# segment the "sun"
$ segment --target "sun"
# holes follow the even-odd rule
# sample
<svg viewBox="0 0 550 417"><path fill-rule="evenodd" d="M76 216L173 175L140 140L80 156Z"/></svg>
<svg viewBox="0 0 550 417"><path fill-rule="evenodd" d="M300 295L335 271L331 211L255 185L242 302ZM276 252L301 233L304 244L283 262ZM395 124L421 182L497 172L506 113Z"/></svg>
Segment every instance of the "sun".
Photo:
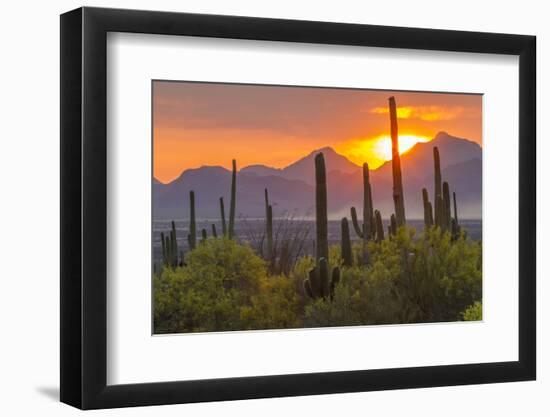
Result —
<svg viewBox="0 0 550 417"><path fill-rule="evenodd" d="M378 137L373 140L373 150L377 158L382 159L387 161L392 159L392 146L391 137L387 135L383 135ZM399 153L402 154L406 152L412 148L416 143L424 143L429 141L429 138L421 136L413 135L399 135Z"/></svg>

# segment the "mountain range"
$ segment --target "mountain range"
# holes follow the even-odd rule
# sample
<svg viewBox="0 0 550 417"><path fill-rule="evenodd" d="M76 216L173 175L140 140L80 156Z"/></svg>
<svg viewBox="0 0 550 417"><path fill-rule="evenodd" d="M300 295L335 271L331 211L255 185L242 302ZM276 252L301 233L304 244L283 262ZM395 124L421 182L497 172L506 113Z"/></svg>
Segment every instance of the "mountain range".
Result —
<svg viewBox="0 0 550 417"><path fill-rule="evenodd" d="M237 172L237 215L241 217L264 217L264 189L268 188L275 218L287 212L294 212L299 216L313 213L315 199L314 156L320 152L324 154L327 176L328 209L330 217L336 219L349 215L350 206L354 206L362 213L362 168L328 147L316 150L284 168L280 169L262 165L248 165ZM407 219L423 219L422 188L426 187L433 203L433 147L438 146L441 159L442 178L449 183L451 192L456 192L459 218L480 219L482 202L482 149L477 143L440 132L431 141L417 144L401 156L401 162ZM227 217L231 183L231 171L219 166L203 166L199 168L184 170L179 177L166 185L153 178L153 216L157 220L185 219L189 217L189 191L194 190L197 218L219 218L219 197L224 197ZM388 218L393 211L391 160L369 172L375 208L380 210L383 217Z"/></svg>

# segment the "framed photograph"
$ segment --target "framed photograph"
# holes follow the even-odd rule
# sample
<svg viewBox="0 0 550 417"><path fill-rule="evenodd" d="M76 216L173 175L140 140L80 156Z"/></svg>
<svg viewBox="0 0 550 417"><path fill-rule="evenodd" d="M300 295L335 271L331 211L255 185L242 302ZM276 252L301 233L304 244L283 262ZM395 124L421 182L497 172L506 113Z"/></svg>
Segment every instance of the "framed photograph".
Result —
<svg viewBox="0 0 550 417"><path fill-rule="evenodd" d="M61 15L61 401L85 409L534 380L536 375L535 37L529 36L259 18L91 8L81 8Z"/></svg>

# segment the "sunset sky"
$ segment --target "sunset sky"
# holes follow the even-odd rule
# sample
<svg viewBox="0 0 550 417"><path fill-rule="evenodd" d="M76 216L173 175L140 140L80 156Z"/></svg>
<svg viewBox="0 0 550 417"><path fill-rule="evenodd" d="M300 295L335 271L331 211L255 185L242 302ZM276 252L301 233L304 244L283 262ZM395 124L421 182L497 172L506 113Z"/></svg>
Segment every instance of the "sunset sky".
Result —
<svg viewBox="0 0 550 417"><path fill-rule="evenodd" d="M316 88L154 81L153 86L153 119L154 177L163 182L168 182L179 176L183 170L208 165L218 165L230 168L232 158L236 158L240 168L253 164L262 164L278 168L282 168L317 149L329 146L359 165L367 161L373 170L392 156L389 135L388 97L395 96L397 104L401 152L421 141L429 141L440 131L445 131L451 135L469 139L481 144L482 136L482 95L476 95L324 88Z"/></svg>

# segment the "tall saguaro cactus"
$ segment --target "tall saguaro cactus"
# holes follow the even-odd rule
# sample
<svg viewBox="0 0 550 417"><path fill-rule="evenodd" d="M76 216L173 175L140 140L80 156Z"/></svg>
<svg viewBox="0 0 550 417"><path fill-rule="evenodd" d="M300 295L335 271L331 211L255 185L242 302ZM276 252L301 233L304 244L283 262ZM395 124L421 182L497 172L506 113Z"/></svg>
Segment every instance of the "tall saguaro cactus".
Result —
<svg viewBox="0 0 550 417"><path fill-rule="evenodd" d="M220 197L219 200L220 206L221 220L222 234L223 236L227 236L227 229L226 224L225 213L224 202L223 197Z"/></svg>
<svg viewBox="0 0 550 417"><path fill-rule="evenodd" d="M232 161L232 177L231 190L230 211L229 215L228 236L230 239L234 237L235 215L236 209L236 161L234 158Z"/></svg>
<svg viewBox="0 0 550 417"><path fill-rule="evenodd" d="M323 258L328 260L328 225L327 202L326 167L323 153L318 153L315 158L316 200L316 256L317 264Z"/></svg>
<svg viewBox="0 0 550 417"><path fill-rule="evenodd" d="M403 226L406 222L405 215L404 199L400 158L399 149L398 129L396 105L395 98L390 96L389 101L390 125L392 144L392 163L393 185L393 195L394 199L396 220L399 227Z"/></svg>
<svg viewBox="0 0 550 417"><path fill-rule="evenodd" d="M339 271L332 271L331 277L329 277L328 268L328 225L327 200L326 171L324 157L321 152L315 156L316 204L316 265L309 273L309 278L304 281L304 290L310 297L315 298L321 297L325 299L332 294L333 290L340 278Z"/></svg>
<svg viewBox="0 0 550 417"><path fill-rule="evenodd" d="M189 246L191 250L195 249L196 245L196 229L195 206L195 196L194 191L190 191L189 195L190 201L190 218L189 231L188 240Z"/></svg>
<svg viewBox="0 0 550 417"><path fill-rule="evenodd" d="M343 262L343 266L352 266L353 262L351 242L350 237L350 233L348 221L345 216L341 221L341 255Z"/></svg>
<svg viewBox="0 0 550 417"><path fill-rule="evenodd" d="M267 250L266 257L268 261L273 262L273 226L272 211L272 207L269 203L269 199L267 187L264 191L265 202L266 222L266 228Z"/></svg>
<svg viewBox="0 0 550 417"><path fill-rule="evenodd" d="M433 147L434 171L434 209L435 225L443 229L443 210L442 203L443 199L442 192L442 184L440 162L440 157L438 147Z"/></svg>

